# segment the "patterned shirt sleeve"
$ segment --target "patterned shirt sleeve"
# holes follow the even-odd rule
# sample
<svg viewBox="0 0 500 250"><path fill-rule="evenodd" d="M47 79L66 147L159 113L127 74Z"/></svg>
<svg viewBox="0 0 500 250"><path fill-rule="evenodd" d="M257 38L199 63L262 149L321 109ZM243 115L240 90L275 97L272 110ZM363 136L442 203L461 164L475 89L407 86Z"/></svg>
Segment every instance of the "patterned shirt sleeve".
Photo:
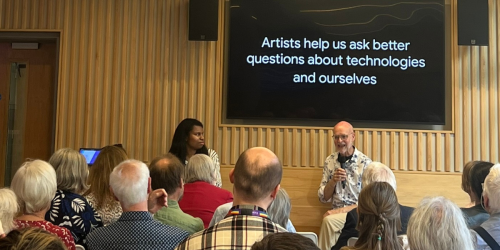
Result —
<svg viewBox="0 0 500 250"><path fill-rule="evenodd" d="M216 186L218 187L222 187L222 184L220 172L220 163L218 155L213 149L208 149L208 153L210 157L213 161L215 165L216 171Z"/></svg>
<svg viewBox="0 0 500 250"><path fill-rule="evenodd" d="M333 197L324 197L324 190L326 186L333 176L334 168L334 164L332 164L332 160L335 158L334 155L331 155L326 158L323 169L323 173L322 178L319 189L318 190L318 194L319 200L323 203L331 202L332 198Z"/></svg>

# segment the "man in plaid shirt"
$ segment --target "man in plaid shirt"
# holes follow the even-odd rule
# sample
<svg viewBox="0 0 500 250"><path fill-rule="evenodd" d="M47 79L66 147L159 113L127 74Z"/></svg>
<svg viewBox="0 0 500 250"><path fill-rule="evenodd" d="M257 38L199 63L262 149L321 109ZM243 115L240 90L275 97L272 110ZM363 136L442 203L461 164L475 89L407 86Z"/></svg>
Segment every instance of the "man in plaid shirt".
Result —
<svg viewBox="0 0 500 250"><path fill-rule="evenodd" d="M277 156L267 148L259 147L248 149L241 154L234 168L230 173L231 182L234 183L233 192L234 199L233 206L226 217L221 221L213 226L192 235L180 244L176 249L183 250L187 249L196 250L249 250L254 243L270 233L286 232L286 230L277 224L273 223L268 217L266 210L276 196L279 189L282 176L282 167Z"/></svg>

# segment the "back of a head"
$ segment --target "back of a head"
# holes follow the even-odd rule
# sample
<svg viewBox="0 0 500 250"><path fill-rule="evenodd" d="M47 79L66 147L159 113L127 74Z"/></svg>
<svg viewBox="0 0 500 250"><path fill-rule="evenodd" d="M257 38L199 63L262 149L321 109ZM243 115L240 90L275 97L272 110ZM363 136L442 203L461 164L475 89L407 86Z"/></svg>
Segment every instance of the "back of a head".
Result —
<svg viewBox="0 0 500 250"><path fill-rule="evenodd" d="M66 247L60 238L40 228L32 227L28 227L23 229L11 231L6 237L0 239L0 249L7 250L20 250L24 249L28 250L66 250Z"/></svg>
<svg viewBox="0 0 500 250"><path fill-rule="evenodd" d="M318 246L311 240L299 234L293 233L274 233L266 235L262 240L255 243L251 248L251 250L319 250Z"/></svg>
<svg viewBox="0 0 500 250"><path fill-rule="evenodd" d="M483 191L483 184L490 171L494 164L490 162L478 161L470 171L469 176L470 193L474 193L474 194L479 200L482 195Z"/></svg>
<svg viewBox="0 0 500 250"><path fill-rule="evenodd" d="M362 179L362 187L364 187L368 185L373 182L386 182L390 184L393 188L395 191L397 188L395 176L391 169L382 163L378 162L371 162L365 169L363 172Z"/></svg>
<svg viewBox="0 0 500 250"><path fill-rule="evenodd" d="M64 148L58 150L53 154L49 160L49 162L54 168L56 172L57 182L57 189L63 190L75 193L80 193L84 191L88 188L87 181L89 170L84 156L78 152L72 149L68 148Z"/></svg>
<svg viewBox="0 0 500 250"><path fill-rule="evenodd" d="M498 163L491 167L489 173L485 179L484 184L484 196L488 197L488 205L487 209L488 213L493 214L500 212L500 164Z"/></svg>
<svg viewBox="0 0 500 250"><path fill-rule="evenodd" d="M8 188L0 188L0 220L2 227L2 231L6 234L10 232L14 227L13 220L19 210L19 206L17 200L17 198L14 192Z"/></svg>
<svg viewBox="0 0 500 250"><path fill-rule="evenodd" d="M398 200L395 192L392 186L386 182L373 182L362 188L359 197L357 211L359 216L358 223L356 228L359 232L359 238L355 245L356 249L380 249L403 249L397 237L397 231L401 229L400 214L400 210Z"/></svg>
<svg viewBox="0 0 500 250"><path fill-rule="evenodd" d="M289 217L291 210L291 204L290 199L287 193L284 188L280 188L277 194L275 199L268 208L267 211L272 221L278 224L284 228L287 228L287 224L289 219Z"/></svg>
<svg viewBox="0 0 500 250"><path fill-rule="evenodd" d="M468 162L464 165L462 173L462 178L461 187L464 192L469 193L471 192L471 187L470 183L471 171L478 162L479 164L479 161L471 161L469 162Z"/></svg>
<svg viewBox="0 0 500 250"><path fill-rule="evenodd" d="M191 183L197 181L203 181L212 184L215 179L215 165L212 159L208 156L204 154L196 154L190 158L188 163L185 168L185 177L184 179L185 183Z"/></svg>
<svg viewBox="0 0 500 250"><path fill-rule="evenodd" d="M180 122L177 126L174 133L171 146L169 152L178 157L178 158L183 164L186 159L187 151L187 139L190 133L194 126L198 126L203 128L203 124L196 119L190 118L186 118ZM204 145L201 150L197 150L197 153L201 153L208 154L208 149Z"/></svg>
<svg viewBox="0 0 500 250"><path fill-rule="evenodd" d="M157 157L151 162L150 167L151 186L153 190L163 188L170 195L174 193L181 185L181 180L184 176L184 166L175 155L169 153L163 156Z"/></svg>
<svg viewBox="0 0 500 250"><path fill-rule="evenodd" d="M125 210L134 205L147 200L148 194L149 172L148 168L143 162L135 160L127 160L116 166L110 176L110 180L109 182L114 194L120 202L124 210Z"/></svg>
<svg viewBox="0 0 500 250"><path fill-rule="evenodd" d="M20 206L21 212L26 213L32 213L39 212L50 207L51 202L55 195L57 188L56 174L54 168L47 162L40 160L24 162L21 167L17 171L12 180L11 187L18 199Z"/></svg>
<svg viewBox="0 0 500 250"><path fill-rule="evenodd" d="M411 250L440 250L444 249L451 250L470 250L475 249L471 235L461 211L456 204L443 197L428 197L423 199L415 209L408 223L407 233L409 246Z"/></svg>
<svg viewBox="0 0 500 250"><path fill-rule="evenodd" d="M85 192L85 196L91 193L95 196L98 204L94 204L98 209L107 204L105 203L113 201L113 197L109 189L109 181L110 175L114 168L119 164L124 161L128 159L127 153L123 148L115 146L105 146L100 152L90 170L88 181L90 186L87 192Z"/></svg>
<svg viewBox="0 0 500 250"><path fill-rule="evenodd" d="M241 154L236 163L234 170L234 189L236 194L244 196L245 199L250 202L255 201L259 201L267 196L280 184L282 176L282 167L277 157L273 152L266 148L260 147L254 147L246 150Z"/></svg>

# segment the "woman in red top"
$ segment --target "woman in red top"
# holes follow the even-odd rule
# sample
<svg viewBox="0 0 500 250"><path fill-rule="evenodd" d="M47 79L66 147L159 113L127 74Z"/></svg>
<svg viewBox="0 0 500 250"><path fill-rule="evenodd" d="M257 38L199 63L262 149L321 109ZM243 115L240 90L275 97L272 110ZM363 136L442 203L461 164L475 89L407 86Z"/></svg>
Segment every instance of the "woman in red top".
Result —
<svg viewBox="0 0 500 250"><path fill-rule="evenodd" d="M185 175L184 196L179 202L179 205L182 211L194 217L198 217L203 220L205 228L207 228L217 207L228 202L232 202L233 198L232 193L216 186L216 171L215 164L209 156L202 154L193 155L186 166Z"/></svg>
<svg viewBox="0 0 500 250"><path fill-rule="evenodd" d="M11 188L18 198L21 213L21 216L17 217L14 222L15 226L20 229L28 227L36 227L41 228L59 237L64 243L69 250L75 250L75 245L74 240L69 230L65 228L54 225L44 219L46 212L50 209L51 202L55 195L57 187L56 174L54 168L47 162L41 160L27 161L18 169L12 180Z"/></svg>

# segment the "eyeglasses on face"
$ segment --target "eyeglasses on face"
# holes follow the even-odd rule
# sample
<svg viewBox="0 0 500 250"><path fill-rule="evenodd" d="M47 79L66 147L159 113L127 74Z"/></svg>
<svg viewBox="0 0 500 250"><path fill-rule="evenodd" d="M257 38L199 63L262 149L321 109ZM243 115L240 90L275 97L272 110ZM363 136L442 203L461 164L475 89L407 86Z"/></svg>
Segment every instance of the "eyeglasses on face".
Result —
<svg viewBox="0 0 500 250"><path fill-rule="evenodd" d="M340 139L345 140L349 138L350 134L343 134L341 135L334 135L331 137L335 140L339 140Z"/></svg>

